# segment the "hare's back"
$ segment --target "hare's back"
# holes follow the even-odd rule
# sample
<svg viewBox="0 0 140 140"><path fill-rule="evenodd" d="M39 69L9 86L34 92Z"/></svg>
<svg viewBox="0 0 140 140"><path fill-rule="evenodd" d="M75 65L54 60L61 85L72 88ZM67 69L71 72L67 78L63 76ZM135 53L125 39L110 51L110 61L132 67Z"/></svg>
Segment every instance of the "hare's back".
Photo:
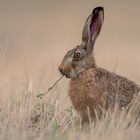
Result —
<svg viewBox="0 0 140 140"><path fill-rule="evenodd" d="M113 102L117 99L121 104L121 106L126 106L140 90L140 86L138 85L134 82L122 76L116 74L112 72L110 72L104 69L100 68L99 67L96 71L96 78L94 78L98 81L96 81L98 85L99 85L101 89L105 89L103 90L108 94L108 98L107 98L109 102Z"/></svg>

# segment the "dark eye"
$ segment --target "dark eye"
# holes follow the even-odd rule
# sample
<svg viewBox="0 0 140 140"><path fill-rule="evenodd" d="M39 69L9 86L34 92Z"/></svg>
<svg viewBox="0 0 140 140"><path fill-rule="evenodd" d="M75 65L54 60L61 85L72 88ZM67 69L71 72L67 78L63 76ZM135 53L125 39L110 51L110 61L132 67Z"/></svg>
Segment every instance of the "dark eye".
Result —
<svg viewBox="0 0 140 140"><path fill-rule="evenodd" d="M79 53L74 53L74 57L73 55L74 60L79 60L81 58L81 54Z"/></svg>

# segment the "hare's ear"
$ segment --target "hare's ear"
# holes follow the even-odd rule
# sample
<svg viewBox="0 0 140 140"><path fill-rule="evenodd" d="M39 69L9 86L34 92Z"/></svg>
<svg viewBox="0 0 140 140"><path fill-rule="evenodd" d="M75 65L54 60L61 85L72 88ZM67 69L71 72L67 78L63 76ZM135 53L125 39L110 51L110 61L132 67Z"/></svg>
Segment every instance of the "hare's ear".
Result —
<svg viewBox="0 0 140 140"><path fill-rule="evenodd" d="M82 35L82 43L86 44L87 49L91 52L93 51L93 47L97 37L98 37L99 34L104 20L104 11L103 7L97 7L94 9L93 10L91 14L87 19L85 23L85 24Z"/></svg>

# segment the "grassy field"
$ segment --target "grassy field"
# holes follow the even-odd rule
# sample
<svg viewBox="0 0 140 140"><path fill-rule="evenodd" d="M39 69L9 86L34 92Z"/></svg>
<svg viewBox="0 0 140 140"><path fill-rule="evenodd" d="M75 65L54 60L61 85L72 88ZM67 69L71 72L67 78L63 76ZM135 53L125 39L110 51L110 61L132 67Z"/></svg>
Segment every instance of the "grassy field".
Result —
<svg viewBox="0 0 140 140"><path fill-rule="evenodd" d="M55 81L61 77L57 69L66 51L81 43L81 34L85 20L94 7L101 5L104 6L105 12L105 21L100 36L97 41L95 47L94 54L97 61L97 65L119 74L125 76L139 84L140 84L140 32L139 28L140 22L139 18L140 8L139 9L140 1L124 0L125 1L119 0L115 1L109 0L104 1L94 0L84 1L86 0L74 0L68 1L62 0L56 1L56 0L20 1L15 0L13 1L0 1L0 69L0 140L73 140L140 140L140 124L139 119L140 101L139 96L134 100L129 112L123 110L120 112L114 111L113 113L107 112L103 118L95 124L90 124L90 129L86 132L81 131L79 125L79 117L72 106L68 96L68 88L69 80L64 78L45 96L41 99L37 98L38 94L46 92L48 88L52 86Z"/></svg>
<svg viewBox="0 0 140 140"><path fill-rule="evenodd" d="M0 139L3 140L29 139L42 140L59 140L57 139L64 140L78 140L76 139L84 140L88 139L93 140L93 139L98 140L138 140L140 136L140 125L138 114L140 107L140 98L136 98L133 103L129 112L127 112L124 110L119 113L115 110L114 113L107 112L100 122L99 120L96 125L94 124L90 124L90 129L86 132L81 132L79 125L79 115L75 112L67 95L68 84L69 80L63 78L48 94L41 99L36 96L41 93L46 92L49 87L60 77L57 70L57 64L52 63L50 66L47 61L42 62L44 57L46 61L45 53L41 52L36 52L38 55L34 55L27 58L29 61L26 62L24 56L24 62L19 55L16 59L10 55L6 52L1 54L1 62L0 85ZM39 56L39 54L39 53L43 54L37 59L35 63L32 57Z"/></svg>

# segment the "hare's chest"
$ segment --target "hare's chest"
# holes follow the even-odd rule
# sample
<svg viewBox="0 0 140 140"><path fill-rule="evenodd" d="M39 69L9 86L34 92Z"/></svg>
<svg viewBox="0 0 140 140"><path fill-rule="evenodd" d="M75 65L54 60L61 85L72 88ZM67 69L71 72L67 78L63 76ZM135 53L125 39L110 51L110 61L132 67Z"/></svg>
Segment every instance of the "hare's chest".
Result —
<svg viewBox="0 0 140 140"><path fill-rule="evenodd" d="M79 81L80 82L76 81L72 81L70 82L69 95L73 105L75 108L75 109L79 110L83 110L85 109L89 106L93 106L94 102L94 100L92 96L93 95L97 93L94 93L95 86L96 85L92 82L83 83Z"/></svg>

